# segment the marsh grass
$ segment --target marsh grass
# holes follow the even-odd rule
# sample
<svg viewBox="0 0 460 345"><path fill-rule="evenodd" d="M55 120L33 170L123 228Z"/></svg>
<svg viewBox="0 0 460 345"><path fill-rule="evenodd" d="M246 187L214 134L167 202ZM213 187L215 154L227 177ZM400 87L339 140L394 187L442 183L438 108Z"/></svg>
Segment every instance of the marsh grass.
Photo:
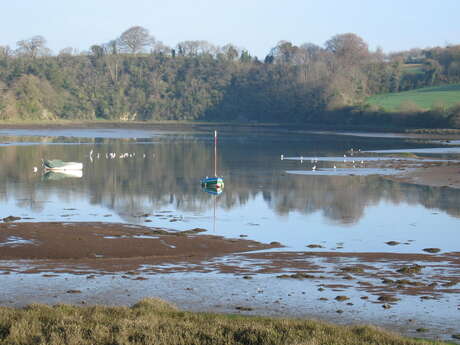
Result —
<svg viewBox="0 0 460 345"><path fill-rule="evenodd" d="M415 344L433 344L437 343L426 340L404 338L371 326L338 326L311 320L281 319L272 318L185 312L179 310L167 303L157 299L145 299L130 307L114 307L92 306L81 307L68 305L51 306L34 304L22 309L16 309L5 307L0 307L0 344L48 344L52 345L71 344L186 344L296 344L327 345L338 344L342 345L353 344L400 344L408 345Z"/></svg>

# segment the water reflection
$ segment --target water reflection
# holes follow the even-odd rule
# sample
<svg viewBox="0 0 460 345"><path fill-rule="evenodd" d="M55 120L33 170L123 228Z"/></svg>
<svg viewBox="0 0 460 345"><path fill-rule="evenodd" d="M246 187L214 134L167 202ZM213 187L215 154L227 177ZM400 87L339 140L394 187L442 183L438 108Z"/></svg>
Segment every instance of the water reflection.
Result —
<svg viewBox="0 0 460 345"><path fill-rule="evenodd" d="M55 181L64 179L69 178L82 178L83 174L83 170L69 170L60 172L52 171L48 171L44 172L43 176L43 180L45 181L52 180L50 181Z"/></svg>
<svg viewBox="0 0 460 345"><path fill-rule="evenodd" d="M199 179L208 173L214 152L207 135L188 133L153 135L143 140L131 133L125 137L109 138L78 138L46 137L46 144L14 145L16 141L25 142L23 137L1 138L10 144L0 147L0 206L7 212L32 216L37 220L61 219L62 207L79 209L72 219L82 221L92 220L141 222L136 215L167 210L184 216L188 221L183 227L199 224L211 208L219 191L201 190ZM460 217L460 191L446 188L434 188L397 183L375 176L312 176L290 175L286 171L302 169L300 162L293 160L279 161L280 152L293 156L318 156L326 154L339 157L344 147L360 145L363 149L381 149L387 147L401 147L401 139L391 138L382 143L375 138L353 138L361 142L344 142L333 136L288 136L271 133L264 135L243 133L223 134L218 165L227 182L225 193L219 195L219 208L223 217L232 213L233 221L250 209L254 218L260 215L277 223L277 217L286 217L294 213L308 216L320 212L323 218L337 225L354 225L364 218L367 208L376 207L383 202L398 205L423 206L428 213L430 209L440 210L453 217ZM82 176L64 176L55 173L42 175L33 171L33 166L39 166L43 157L83 162L85 167ZM317 162L326 168L332 162ZM117 153L116 158L111 158L110 153ZM90 149L94 152L90 161Z"/></svg>

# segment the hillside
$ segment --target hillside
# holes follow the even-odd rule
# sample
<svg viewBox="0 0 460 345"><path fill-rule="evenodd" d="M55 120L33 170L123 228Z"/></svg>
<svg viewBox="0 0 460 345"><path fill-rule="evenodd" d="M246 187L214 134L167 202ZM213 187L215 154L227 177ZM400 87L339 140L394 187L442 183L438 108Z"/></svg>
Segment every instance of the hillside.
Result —
<svg viewBox="0 0 460 345"><path fill-rule="evenodd" d="M373 106L381 107L386 111L390 112L427 110L435 108L448 108L460 103L460 84L453 84L434 87L429 87L395 93L390 93L375 95L367 99L367 103Z"/></svg>

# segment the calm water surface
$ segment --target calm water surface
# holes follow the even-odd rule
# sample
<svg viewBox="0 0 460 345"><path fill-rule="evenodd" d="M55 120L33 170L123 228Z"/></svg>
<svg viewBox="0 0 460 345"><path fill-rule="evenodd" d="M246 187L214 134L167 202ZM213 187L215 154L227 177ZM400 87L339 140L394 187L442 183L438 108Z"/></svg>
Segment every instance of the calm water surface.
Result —
<svg viewBox="0 0 460 345"><path fill-rule="evenodd" d="M339 169L350 169L349 165L320 158L326 156L342 157L346 149L395 152L399 150L428 153L427 157L459 159L458 148L450 144L448 150L439 143L390 136L386 137L301 133L296 134L282 130L221 130L219 138L218 173L225 177L225 191L218 196L202 192L199 179L213 173L213 140L211 130L163 131L108 129L67 129L62 130L0 130L0 214L2 218L11 215L23 217L23 221L96 221L129 223L182 230L198 227L206 228L209 233L231 237L243 236L263 242L280 241L290 250L306 250L306 244L322 244L325 251L388 251L416 253L427 247L437 247L445 251L458 251L460 228L460 190L445 188L434 188L397 183L377 175L363 176L323 176L310 172L313 164L320 169L331 169L336 163ZM41 158L83 162L84 168L81 176L66 176L58 174L42 174ZM286 157L320 157L314 164L309 160L280 160L281 153ZM389 246L384 243L391 240L401 242L399 246ZM109 153L116 153L116 159L105 158ZM435 147L442 150L426 150Z"/></svg>

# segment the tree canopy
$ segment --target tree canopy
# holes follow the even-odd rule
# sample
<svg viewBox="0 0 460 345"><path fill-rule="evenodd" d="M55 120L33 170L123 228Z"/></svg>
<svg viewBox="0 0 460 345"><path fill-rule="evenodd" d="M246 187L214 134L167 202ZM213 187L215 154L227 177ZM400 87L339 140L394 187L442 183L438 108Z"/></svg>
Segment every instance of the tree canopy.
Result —
<svg viewBox="0 0 460 345"><path fill-rule="evenodd" d="M44 119L59 118L72 119L151 120L198 120L231 121L283 122L327 124L388 123L388 118L378 109L373 109L364 105L364 100L371 95L407 90L427 86L460 82L460 46L412 50L386 55L379 49L371 51L365 41L355 33L336 34L322 46L309 43L298 45L288 41L279 41L268 53L263 62L250 54L249 50L230 44L219 47L206 41L194 40L180 42L174 47L169 47L157 40L142 26L133 26L111 41L92 45L87 52L79 53L71 47L67 47L54 57L46 46L46 38L38 36L19 41L16 50L0 45L0 119ZM392 117L391 121L407 126L418 125L430 116L435 116L428 122L435 126L459 126L460 114L455 108L441 114L438 107L435 113L421 117Z"/></svg>

